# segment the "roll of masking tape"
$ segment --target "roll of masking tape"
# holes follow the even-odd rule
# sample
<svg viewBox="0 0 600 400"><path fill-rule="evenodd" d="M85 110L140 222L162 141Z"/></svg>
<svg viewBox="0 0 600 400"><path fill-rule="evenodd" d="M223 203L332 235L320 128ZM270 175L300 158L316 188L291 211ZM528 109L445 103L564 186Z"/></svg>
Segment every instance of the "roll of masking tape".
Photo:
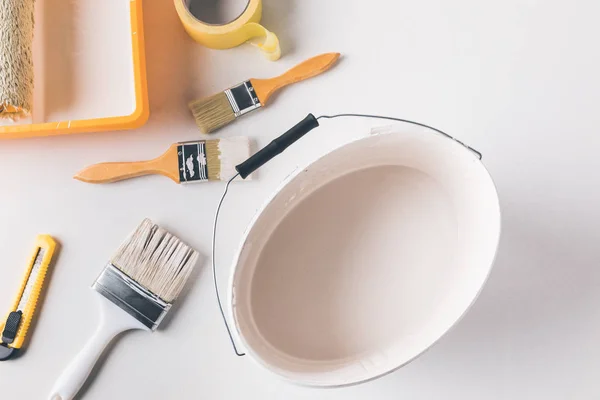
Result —
<svg viewBox="0 0 600 400"><path fill-rule="evenodd" d="M275 61L280 58L281 52L277 36L259 24L262 13L262 5L261 0L248 0L245 10L234 20L225 24L213 24L200 20L197 10L193 13L191 7L193 3L203 0L174 0L177 12L187 32L196 41L210 48L217 49L226 49L235 47L247 42L259 48L269 60Z"/></svg>

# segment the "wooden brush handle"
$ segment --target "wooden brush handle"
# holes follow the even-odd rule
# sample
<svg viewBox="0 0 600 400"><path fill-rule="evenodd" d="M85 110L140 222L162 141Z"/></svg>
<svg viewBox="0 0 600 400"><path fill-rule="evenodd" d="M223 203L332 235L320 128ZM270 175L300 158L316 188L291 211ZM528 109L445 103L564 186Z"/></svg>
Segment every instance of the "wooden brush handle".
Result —
<svg viewBox="0 0 600 400"><path fill-rule="evenodd" d="M171 147L167 152L158 158L149 161L127 162L112 162L96 164L85 168L75 175L74 178L88 183L111 183L127 179L153 174L159 174L168 177L179 184L179 178L177 152L176 145L172 145L176 148Z"/></svg>
<svg viewBox="0 0 600 400"><path fill-rule="evenodd" d="M331 67L339 57L341 53L325 53L309 59L292 68L280 76L269 79L250 79L257 96L262 105L265 105L273 93L284 86L304 80L323 73Z"/></svg>
<svg viewBox="0 0 600 400"><path fill-rule="evenodd" d="M157 173L152 161L146 161L144 162L112 162L96 164L88 167L79 172L74 178L89 183L111 183L123 180Z"/></svg>

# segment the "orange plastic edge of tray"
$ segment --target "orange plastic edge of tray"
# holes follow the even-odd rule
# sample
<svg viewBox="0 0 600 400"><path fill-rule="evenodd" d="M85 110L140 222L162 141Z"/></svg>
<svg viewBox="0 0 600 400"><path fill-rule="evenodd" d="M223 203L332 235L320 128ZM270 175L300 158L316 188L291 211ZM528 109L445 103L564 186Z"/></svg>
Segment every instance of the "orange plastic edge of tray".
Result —
<svg viewBox="0 0 600 400"><path fill-rule="evenodd" d="M131 0L130 5L131 30L136 103L134 112L130 115L113 117L66 121L21 125L4 126L0 127L0 139L33 137L103 131L132 129L140 127L148 121L149 111L145 54L142 5L142 0Z"/></svg>

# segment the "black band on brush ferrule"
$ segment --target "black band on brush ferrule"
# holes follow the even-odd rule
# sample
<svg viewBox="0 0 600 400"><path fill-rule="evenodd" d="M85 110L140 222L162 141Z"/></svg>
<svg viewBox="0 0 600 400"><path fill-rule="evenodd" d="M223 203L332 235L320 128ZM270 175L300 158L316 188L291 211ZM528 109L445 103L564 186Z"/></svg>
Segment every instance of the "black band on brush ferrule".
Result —
<svg viewBox="0 0 600 400"><path fill-rule="evenodd" d="M288 147L299 139L311 130L319 126L318 120L314 116L313 114L307 114L309 115L293 127L270 143L248 159L235 167L239 174L244 179L253 172L282 152Z"/></svg>
<svg viewBox="0 0 600 400"><path fill-rule="evenodd" d="M206 146L204 141L195 142L181 143L177 146L178 158L179 182L181 183L201 181L208 181L208 169L206 153Z"/></svg>
<svg viewBox="0 0 600 400"><path fill-rule="evenodd" d="M236 118L258 108L262 106L250 81L247 81L228 89L224 92L228 99Z"/></svg>

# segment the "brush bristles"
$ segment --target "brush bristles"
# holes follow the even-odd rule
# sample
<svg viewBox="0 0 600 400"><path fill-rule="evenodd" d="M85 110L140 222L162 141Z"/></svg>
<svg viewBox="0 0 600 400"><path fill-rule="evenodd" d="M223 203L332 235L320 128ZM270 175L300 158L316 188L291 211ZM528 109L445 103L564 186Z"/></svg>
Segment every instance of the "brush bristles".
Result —
<svg viewBox="0 0 600 400"><path fill-rule="evenodd" d="M235 114L225 93L220 93L204 99L194 101L189 104L189 107L201 132L204 133L209 133L229 123L235 119Z"/></svg>
<svg viewBox="0 0 600 400"><path fill-rule="evenodd" d="M171 303L178 297L193 269L198 259L198 254L195 250L184 243L178 238L146 218L127 241L123 243L111 261L112 264L139 284L165 301Z"/></svg>
<svg viewBox="0 0 600 400"><path fill-rule="evenodd" d="M208 178L210 180L221 180L221 153L219 144L221 140L217 139L218 140L208 140L205 142L206 158L207 162Z"/></svg>
<svg viewBox="0 0 600 400"><path fill-rule="evenodd" d="M205 143L207 163L208 175L208 180L228 180L236 174L235 166L242 163L250 157L250 141L248 137L232 137L213 140L207 140Z"/></svg>

